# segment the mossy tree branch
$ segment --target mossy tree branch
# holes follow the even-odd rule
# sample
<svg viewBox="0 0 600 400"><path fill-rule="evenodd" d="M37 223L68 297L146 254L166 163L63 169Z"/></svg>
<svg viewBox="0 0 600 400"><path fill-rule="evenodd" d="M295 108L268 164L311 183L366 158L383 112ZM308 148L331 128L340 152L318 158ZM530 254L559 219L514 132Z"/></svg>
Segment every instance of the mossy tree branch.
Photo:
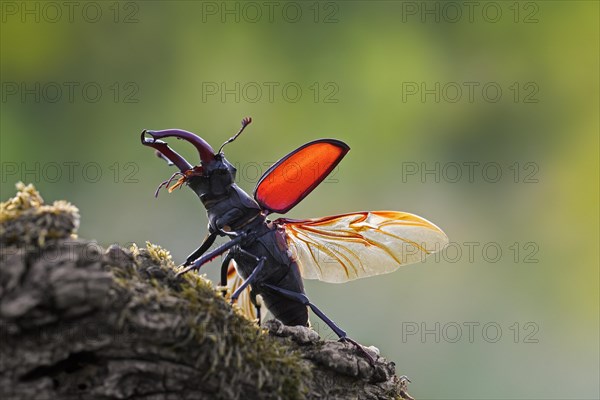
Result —
<svg viewBox="0 0 600 400"><path fill-rule="evenodd" d="M406 393L406 381L395 375L394 364L378 356L375 365L371 366L355 347L343 343L320 340L315 332L307 328L283 326L279 321L268 321L262 329L241 315L205 278L192 274L176 278L169 252L150 244L143 249L112 246L105 250L94 242L77 238L75 234L79 221L78 209L65 201L46 206L34 187L19 184L17 196L1 204L0 215L0 385L2 398L43 399L118 398L169 399L344 398L368 399L409 397Z"/></svg>

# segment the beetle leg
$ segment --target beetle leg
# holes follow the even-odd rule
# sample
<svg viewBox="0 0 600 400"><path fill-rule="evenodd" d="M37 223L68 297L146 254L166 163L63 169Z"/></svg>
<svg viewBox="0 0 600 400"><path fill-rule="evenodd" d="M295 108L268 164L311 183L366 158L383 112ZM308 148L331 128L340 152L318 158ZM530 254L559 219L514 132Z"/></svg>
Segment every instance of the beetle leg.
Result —
<svg viewBox="0 0 600 400"><path fill-rule="evenodd" d="M232 295L231 298L231 303L234 303L246 287L254 281L262 269L265 264L266 257L261 257L259 260L257 257L258 263L252 272L248 277Z"/></svg>
<svg viewBox="0 0 600 400"><path fill-rule="evenodd" d="M330 319L315 305L311 302L305 294L292 291L269 284L265 283L265 286L286 297L307 306L322 320L333 330L340 339L339 341L348 342L356 346L359 351L366 357L371 365L375 365L375 360L359 343L348 337L345 331L339 327Z"/></svg>
<svg viewBox="0 0 600 400"><path fill-rule="evenodd" d="M233 258L233 254L230 250L225 256L221 265L221 275L220 286L224 296L225 296L227 291L228 275L228 270L230 262Z"/></svg>
<svg viewBox="0 0 600 400"><path fill-rule="evenodd" d="M231 252L228 252L223 261L221 267L221 275L220 286L226 286L228 282L227 276L228 274L228 270L229 264L233 256Z"/></svg>
<svg viewBox="0 0 600 400"><path fill-rule="evenodd" d="M231 260L234 258L233 251L228 252L223 261L221 267L221 278L219 287L222 291L224 296L226 295L228 288L227 289L228 279L229 267ZM261 300L257 298L257 294L254 290L250 289L250 301L254 306L256 310L256 315L258 320L258 324L260 327L261 319ZM242 249L238 249L238 251L249 255L259 261L261 260L248 252ZM231 297L232 303L236 300L239 295L233 294L235 295Z"/></svg>
<svg viewBox="0 0 600 400"><path fill-rule="evenodd" d="M201 245L201 246L188 256L185 262L182 266L187 266L204 254L210 247L214 242L216 238L217 234L216 232L211 232L206 236Z"/></svg>
<svg viewBox="0 0 600 400"><path fill-rule="evenodd" d="M211 261L215 258L229 250L231 248L239 244L239 243L248 235L244 233L234 238L230 241L218 247L211 252L197 259L192 264L187 266L178 272L175 276L179 276L189 271L195 269L199 269L203 265Z"/></svg>

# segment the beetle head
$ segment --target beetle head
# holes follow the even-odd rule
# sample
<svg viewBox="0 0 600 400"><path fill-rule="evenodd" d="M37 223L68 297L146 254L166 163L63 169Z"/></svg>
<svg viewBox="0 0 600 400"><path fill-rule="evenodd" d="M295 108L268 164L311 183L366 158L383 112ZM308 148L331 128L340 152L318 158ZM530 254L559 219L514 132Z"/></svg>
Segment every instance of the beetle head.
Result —
<svg viewBox="0 0 600 400"><path fill-rule="evenodd" d="M222 152L223 147L237 138L246 126L251 122L251 118L245 118L242 122L242 127L238 133L223 144L217 154L205 140L190 132L176 129L157 131L143 130L141 136L141 141L143 145L154 148L158 156L164 159L172 165L176 165L179 169L170 179L162 183L157 190L156 195L162 186L168 186L178 174L182 177L168 190L171 191L185 183L200 197L217 197L225 193L227 189L235 182L236 170L234 166L226 160ZM167 143L161 140L167 137L173 137L187 141L196 147L201 161L200 165L193 166L179 154L169 147Z"/></svg>

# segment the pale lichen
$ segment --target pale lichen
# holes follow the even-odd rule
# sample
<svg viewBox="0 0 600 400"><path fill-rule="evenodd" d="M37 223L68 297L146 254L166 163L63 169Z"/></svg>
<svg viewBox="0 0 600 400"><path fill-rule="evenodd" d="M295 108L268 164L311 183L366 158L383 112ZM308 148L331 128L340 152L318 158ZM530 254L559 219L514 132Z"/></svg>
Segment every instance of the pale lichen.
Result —
<svg viewBox="0 0 600 400"><path fill-rule="evenodd" d="M79 209L70 203L63 200L59 200L50 205L45 204L42 197L32 184L26 185L19 181L16 185L17 191L15 196L4 202L0 203L0 245L11 245L22 246L31 245L44 246L48 240L75 238L80 220Z"/></svg>

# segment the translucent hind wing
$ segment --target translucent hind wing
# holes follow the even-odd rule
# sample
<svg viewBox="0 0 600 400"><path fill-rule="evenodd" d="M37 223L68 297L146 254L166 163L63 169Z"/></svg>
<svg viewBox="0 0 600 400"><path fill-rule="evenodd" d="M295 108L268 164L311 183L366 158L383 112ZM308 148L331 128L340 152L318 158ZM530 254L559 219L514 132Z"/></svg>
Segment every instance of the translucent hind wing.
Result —
<svg viewBox="0 0 600 400"><path fill-rule="evenodd" d="M250 291L250 286L242 291L236 303L241 312L249 319L253 321L257 319L256 309L251 300ZM227 278L227 283L228 293L231 295L241 286L244 281L242 277L237 272L237 266L235 260L232 259L228 265Z"/></svg>
<svg viewBox="0 0 600 400"><path fill-rule="evenodd" d="M393 272L400 266L422 261L427 256L441 250L448 242L448 238L442 230L427 220L413 214L394 211L372 211L338 215L317 219L299 220L279 219L274 221L284 229L288 246L293 259L297 262L303 277L307 279L318 279L325 282L340 283L371 276Z"/></svg>

